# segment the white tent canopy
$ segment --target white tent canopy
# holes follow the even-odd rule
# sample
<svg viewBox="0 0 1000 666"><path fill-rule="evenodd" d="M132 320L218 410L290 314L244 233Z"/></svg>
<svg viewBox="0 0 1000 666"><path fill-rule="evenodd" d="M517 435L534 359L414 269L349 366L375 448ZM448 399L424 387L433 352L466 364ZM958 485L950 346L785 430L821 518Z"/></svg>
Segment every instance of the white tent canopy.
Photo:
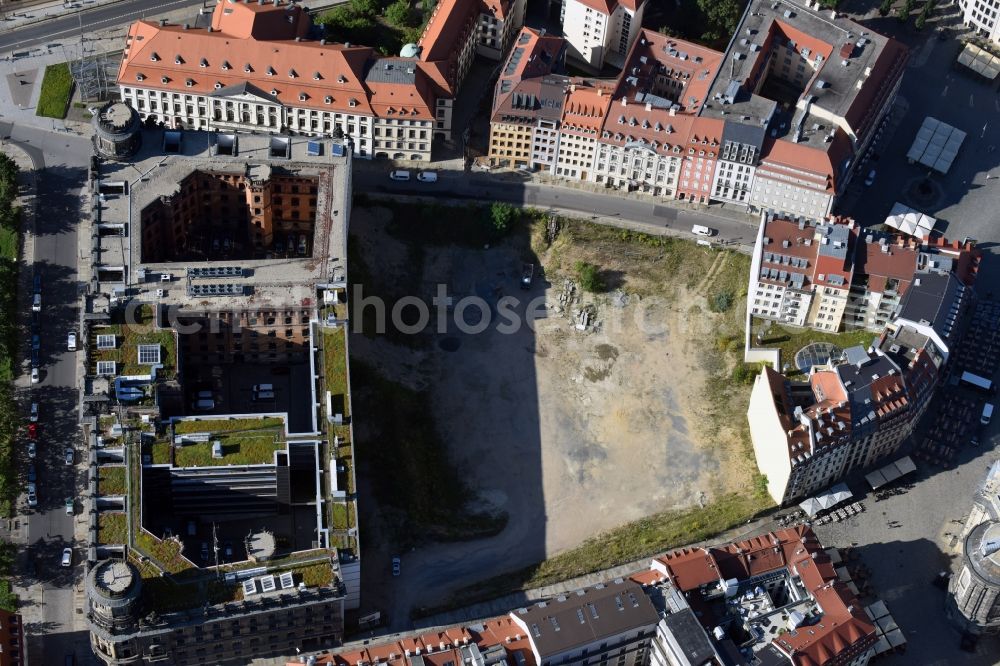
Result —
<svg viewBox="0 0 1000 666"><path fill-rule="evenodd" d="M916 471L916 465L909 456L906 456L866 475L866 479L872 488L874 490L894 481L899 478L915 471Z"/></svg>
<svg viewBox="0 0 1000 666"><path fill-rule="evenodd" d="M799 505L809 517L813 517L822 511L828 510L848 500L853 496L851 492L845 484L841 483L831 488L823 494L806 500Z"/></svg>
<svg viewBox="0 0 1000 666"><path fill-rule="evenodd" d="M896 201L884 223L904 234L924 240L928 238L937 223L936 219Z"/></svg>
<svg viewBox="0 0 1000 666"><path fill-rule="evenodd" d="M940 121L928 115L917 133L916 137L907 154L908 160L912 163L919 163L943 174L947 173L950 169L966 136L965 132Z"/></svg>

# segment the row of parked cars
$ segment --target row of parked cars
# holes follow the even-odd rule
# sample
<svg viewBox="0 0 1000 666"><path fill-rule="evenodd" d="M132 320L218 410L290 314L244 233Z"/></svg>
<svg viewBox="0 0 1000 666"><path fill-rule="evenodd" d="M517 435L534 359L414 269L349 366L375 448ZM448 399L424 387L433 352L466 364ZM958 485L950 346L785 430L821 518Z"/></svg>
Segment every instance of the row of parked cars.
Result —
<svg viewBox="0 0 1000 666"><path fill-rule="evenodd" d="M438 181L438 174L433 171L421 171L416 174L416 180L422 182L433 183ZM389 175L390 179L397 181L407 181L411 180L411 172L407 170L392 170Z"/></svg>

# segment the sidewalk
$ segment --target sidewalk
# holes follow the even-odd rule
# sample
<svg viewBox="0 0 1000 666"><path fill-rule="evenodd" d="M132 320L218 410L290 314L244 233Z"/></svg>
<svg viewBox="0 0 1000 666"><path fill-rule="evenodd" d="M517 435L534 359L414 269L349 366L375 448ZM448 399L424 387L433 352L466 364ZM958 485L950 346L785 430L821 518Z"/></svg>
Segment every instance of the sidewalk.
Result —
<svg viewBox="0 0 1000 666"><path fill-rule="evenodd" d="M36 220L36 204L37 190L36 176L31 158L20 147L4 141L0 146L0 151L15 161L19 167L21 185L20 204L22 208L22 243L18 277L20 302L18 324L26 331L27 325L26 317L29 296L32 292L32 277L30 268L34 260L34 232ZM19 611L26 626L39 625L44 621L44 590L42 585L24 586L27 577L15 575L11 580L12 590L20 600ZM26 571L29 517L21 513L24 506L23 498L19 495L14 518L8 521L9 529L8 539L19 546L15 571ZM15 377L14 386L20 400L30 386L30 377L23 373ZM22 349L14 371L23 370L26 350Z"/></svg>
<svg viewBox="0 0 1000 666"><path fill-rule="evenodd" d="M122 2L124 0L76 0L64 3L61 0L22 8L18 7L5 11L4 18L0 24L6 32L12 30L54 18L66 17L83 11L101 6Z"/></svg>

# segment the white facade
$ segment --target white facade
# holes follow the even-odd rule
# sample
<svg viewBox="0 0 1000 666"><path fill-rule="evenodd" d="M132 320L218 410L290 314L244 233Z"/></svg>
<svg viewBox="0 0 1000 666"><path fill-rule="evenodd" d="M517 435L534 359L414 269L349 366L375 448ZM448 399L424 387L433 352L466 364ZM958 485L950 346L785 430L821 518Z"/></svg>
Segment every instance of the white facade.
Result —
<svg viewBox="0 0 1000 666"><path fill-rule="evenodd" d="M597 149L597 143L596 138L563 132L560 138L557 151L555 170L555 175L567 178L595 182L594 167Z"/></svg>
<svg viewBox="0 0 1000 666"><path fill-rule="evenodd" d="M681 159L679 155L661 154L649 146L628 145L622 146L601 142L599 148L594 173L594 182L606 184L610 187L622 189L635 188L659 196L673 196Z"/></svg>
<svg viewBox="0 0 1000 666"><path fill-rule="evenodd" d="M997 19L1000 8L1000 0L958 0L958 5L962 12L964 25L974 29L979 34L996 43L1000 43L1000 26Z"/></svg>
<svg viewBox="0 0 1000 666"><path fill-rule="evenodd" d="M531 152L531 165L535 168L554 174L556 165L560 138L559 121L544 120L540 119L532 135Z"/></svg>
<svg viewBox="0 0 1000 666"><path fill-rule="evenodd" d="M815 220L824 220L830 213L835 193L826 191L826 179L813 173L784 166L767 165L757 168L755 175L749 201L755 211L770 210L778 211L797 216L802 215Z"/></svg>
<svg viewBox="0 0 1000 666"><path fill-rule="evenodd" d="M569 45L568 56L583 63L596 71L601 69L606 61L621 67L641 28L644 8L644 0L637 0L637 9L633 11L612 0L612 12L608 14L591 6L583 0L564 0L561 10L563 34Z"/></svg>
<svg viewBox="0 0 1000 666"><path fill-rule="evenodd" d="M792 472L786 433L775 407L766 372L761 372L756 379L751 393L747 415L751 437L758 469L767 479L768 492L778 505L783 502Z"/></svg>
<svg viewBox="0 0 1000 666"><path fill-rule="evenodd" d="M122 100L137 111L143 120L151 117L171 128L213 131L261 131L274 132L291 131L310 136L332 136L337 129L354 140L355 156L370 158L374 153L373 145L374 127L377 121L386 138L392 136L394 147L397 142L403 146L400 150L408 155L407 159L429 160L431 139L420 139L420 131L429 133L432 122L424 120L377 119L373 116L320 110L300 107L288 107L248 91L226 97L165 91L147 87L121 86ZM414 130L414 137L409 137L410 130Z"/></svg>

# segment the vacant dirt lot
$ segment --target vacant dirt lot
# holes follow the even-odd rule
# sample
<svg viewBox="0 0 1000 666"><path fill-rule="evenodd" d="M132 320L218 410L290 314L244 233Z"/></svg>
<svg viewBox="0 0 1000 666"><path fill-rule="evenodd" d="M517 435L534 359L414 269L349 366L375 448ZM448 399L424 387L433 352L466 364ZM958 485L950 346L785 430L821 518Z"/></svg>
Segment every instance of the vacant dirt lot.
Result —
<svg viewBox="0 0 1000 666"><path fill-rule="evenodd" d="M439 285L446 285L456 307L447 313L448 329L401 344L382 337L351 336L352 356L408 387L429 392L438 430L465 479L478 494L479 507L503 508L511 519L499 536L475 542L434 545L407 556L404 565L416 579L396 584L392 607L435 603L461 585L536 561L570 548L604 530L659 511L698 504L724 492L750 488L754 466L742 439L748 387L733 387L728 377L735 358L730 349L740 346L748 260L740 255L713 251L686 241L648 238L590 224L564 221L553 239L540 222L487 249L450 246L424 247L416 259L413 248L387 231L392 214L384 208L354 208L352 234L374 290L414 294L429 303ZM479 320L474 307L461 312L460 298L477 294L490 304L492 324L477 335L459 330L453 319ZM519 299L508 311L523 320L531 310L540 318L511 332L497 330L504 296ZM596 265L605 290L596 294L582 292L576 277L580 261ZM528 292L518 288L523 261L536 264L534 285ZM362 541L376 519L362 503Z"/></svg>

